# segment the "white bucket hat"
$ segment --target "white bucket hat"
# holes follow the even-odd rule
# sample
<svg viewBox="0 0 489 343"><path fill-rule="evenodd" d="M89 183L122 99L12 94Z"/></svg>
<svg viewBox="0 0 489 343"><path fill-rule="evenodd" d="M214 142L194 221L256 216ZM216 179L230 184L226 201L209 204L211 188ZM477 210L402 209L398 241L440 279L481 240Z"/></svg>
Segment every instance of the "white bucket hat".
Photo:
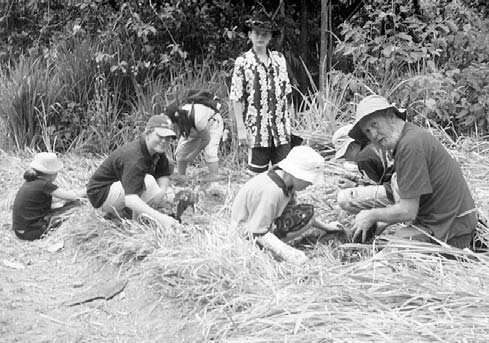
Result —
<svg viewBox="0 0 489 343"><path fill-rule="evenodd" d="M30 165L31 168L39 172L47 174L54 174L58 172L62 169L63 165L61 161L57 157L55 153L45 152L37 153Z"/></svg>
<svg viewBox="0 0 489 343"><path fill-rule="evenodd" d="M354 139L348 136L349 131L352 129L353 125L352 124L348 124L341 127L335 131L332 138L332 142L336 151L335 156L336 159L342 158L345 154L347 150L351 143L355 141Z"/></svg>
<svg viewBox="0 0 489 343"><path fill-rule="evenodd" d="M389 103L385 97L377 95L371 95L362 99L357 106L356 113L356 117L353 126L349 132L349 136L355 140L360 141L364 141L368 140L361 130L361 122L365 119L377 112L388 109L393 109L398 117L404 120L406 110L398 108L393 104Z"/></svg>
<svg viewBox="0 0 489 343"><path fill-rule="evenodd" d="M286 172L299 179L310 182L313 184L321 184L324 180L324 159L320 154L310 147L302 145L292 148L287 157L276 165Z"/></svg>

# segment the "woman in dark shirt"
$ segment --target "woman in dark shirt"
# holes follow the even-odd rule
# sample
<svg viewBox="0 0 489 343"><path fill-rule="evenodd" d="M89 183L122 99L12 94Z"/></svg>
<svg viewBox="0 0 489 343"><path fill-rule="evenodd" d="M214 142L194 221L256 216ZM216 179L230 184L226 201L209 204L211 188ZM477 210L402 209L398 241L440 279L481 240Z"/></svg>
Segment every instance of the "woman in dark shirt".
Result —
<svg viewBox="0 0 489 343"><path fill-rule="evenodd" d="M54 225L53 216L69 209L79 204L78 199L84 196L85 191L76 192L71 190L62 189L53 183L62 167L62 162L58 159L54 153L42 152L35 156L29 168L24 174L25 182L18 191L14 202L12 218L13 222L12 226L15 233L20 239L32 241L38 239ZM54 209L58 203L53 203L53 197L67 202L59 208Z"/></svg>

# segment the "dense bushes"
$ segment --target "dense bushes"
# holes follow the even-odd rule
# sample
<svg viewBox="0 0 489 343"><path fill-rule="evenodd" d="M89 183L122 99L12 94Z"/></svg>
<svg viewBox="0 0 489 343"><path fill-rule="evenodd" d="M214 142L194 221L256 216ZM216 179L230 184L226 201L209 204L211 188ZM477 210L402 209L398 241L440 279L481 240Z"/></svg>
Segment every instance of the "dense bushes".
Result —
<svg viewBox="0 0 489 343"><path fill-rule="evenodd" d="M355 75L364 87L360 92L365 93L371 90L387 95L404 106L409 106L413 113L429 119L445 127L449 127L452 134L476 132L489 133L489 125L487 117L489 106L487 94L489 87L489 20L466 8L458 1L425 4L422 14L417 14L410 1L371 1L355 21L343 25L344 41L338 47L339 52L351 56L355 65Z"/></svg>
<svg viewBox="0 0 489 343"><path fill-rule="evenodd" d="M182 2L178 1L134 0L119 2L95 0L64 1L46 0L26 3L15 0L8 0L2 23L7 30L1 32L0 76L0 129L10 147L52 147L60 151L76 148L105 153L138 134L144 121L150 114L157 113L184 88L207 87L226 100L234 57L246 47L246 38L242 31L243 13L249 13L254 1L231 2L222 0ZM293 70L292 81L312 85L310 90L301 89L296 106L299 114L296 126L311 130L334 130L334 121L348 120L360 95L376 92L386 95L403 106L409 106L410 113L421 118L427 118L457 133L488 133L489 89L489 20L482 16L479 6L468 7L458 0L419 4L410 0L384 1L369 0L355 16L341 26L342 32L336 43L336 55L344 65L350 63L348 76L334 71L320 92L315 87L318 56L308 58L307 71L300 77L305 55L297 49L301 35L298 18L301 12L298 1L289 2L282 10L287 28L279 38ZM318 4L309 3L310 14L308 44L317 47L319 15L311 10ZM268 10L277 10L279 1L271 1ZM229 114L224 113L229 126Z"/></svg>

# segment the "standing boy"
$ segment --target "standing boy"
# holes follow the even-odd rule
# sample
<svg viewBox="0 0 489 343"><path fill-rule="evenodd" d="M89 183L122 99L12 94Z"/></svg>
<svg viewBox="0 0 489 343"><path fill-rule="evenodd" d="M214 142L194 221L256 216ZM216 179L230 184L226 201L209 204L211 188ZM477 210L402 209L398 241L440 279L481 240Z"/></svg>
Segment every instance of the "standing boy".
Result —
<svg viewBox="0 0 489 343"><path fill-rule="evenodd" d="M287 95L292 92L287 70L286 61L282 53L269 50L268 46L274 33L278 31L273 21L266 14L259 14L247 22L248 36L252 44L252 48L238 57L235 63L230 94L237 126L238 137L241 146L249 146L248 159L248 169L256 174L267 170L270 162L274 165L286 157L290 149L290 138L291 134L290 121L287 105Z"/></svg>

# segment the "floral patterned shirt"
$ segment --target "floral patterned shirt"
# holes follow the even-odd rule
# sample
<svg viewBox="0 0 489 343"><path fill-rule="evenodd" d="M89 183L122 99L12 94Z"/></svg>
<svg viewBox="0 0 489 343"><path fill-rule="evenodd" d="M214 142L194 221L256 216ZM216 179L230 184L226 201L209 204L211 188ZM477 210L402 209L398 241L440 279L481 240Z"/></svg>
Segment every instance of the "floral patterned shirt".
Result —
<svg viewBox="0 0 489 343"><path fill-rule="evenodd" d="M268 66L260 62L254 50L250 49L236 59L232 80L230 95L230 100L242 102L244 106L243 120L252 140L252 147L276 147L290 142L290 116L287 110L287 95L292 92L288 76L285 58L281 53L268 50L269 62Z"/></svg>

